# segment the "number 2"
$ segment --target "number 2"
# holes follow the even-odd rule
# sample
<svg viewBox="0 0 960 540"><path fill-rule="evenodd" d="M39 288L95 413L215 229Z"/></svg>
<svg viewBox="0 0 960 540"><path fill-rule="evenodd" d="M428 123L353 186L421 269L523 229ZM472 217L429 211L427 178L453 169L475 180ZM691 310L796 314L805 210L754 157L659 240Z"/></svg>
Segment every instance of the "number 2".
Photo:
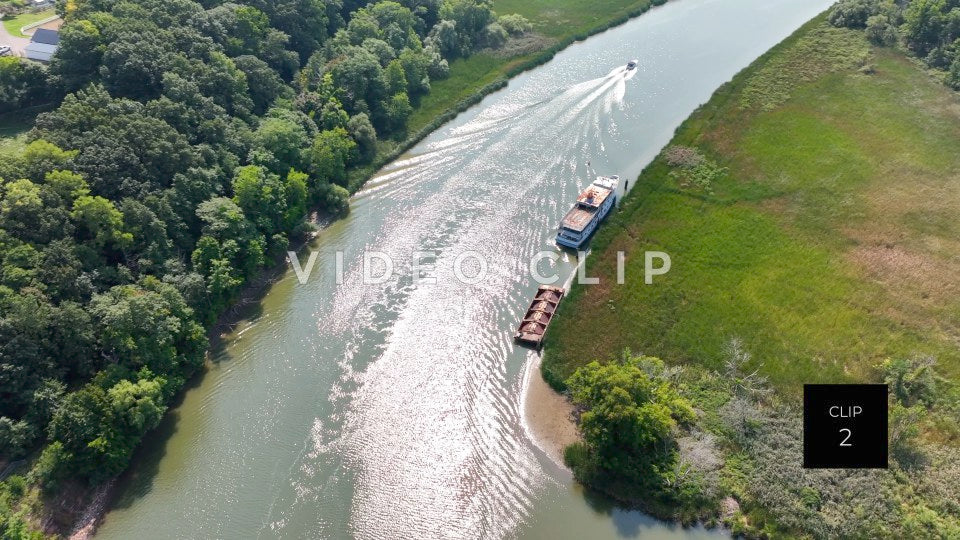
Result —
<svg viewBox="0 0 960 540"><path fill-rule="evenodd" d="M842 432L846 432L846 436L840 444L839 446L844 447L849 447L853 445L847 442L850 438L852 434L851 430L847 428L843 428L839 431Z"/></svg>

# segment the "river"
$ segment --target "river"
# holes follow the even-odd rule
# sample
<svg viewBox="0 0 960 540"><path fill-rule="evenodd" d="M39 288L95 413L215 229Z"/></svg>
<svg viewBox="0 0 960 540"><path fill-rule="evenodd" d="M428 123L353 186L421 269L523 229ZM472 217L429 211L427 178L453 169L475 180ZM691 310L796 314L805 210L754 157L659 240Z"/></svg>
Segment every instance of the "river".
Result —
<svg viewBox="0 0 960 540"><path fill-rule="evenodd" d="M548 63L522 75L434 133L385 169L353 198L351 215L323 230L312 247L319 255L305 285L290 271L270 289L257 308L215 351L210 371L186 395L117 486L117 496L97 535L103 538L436 538L440 537L615 538L715 538L724 532L679 528L583 494L563 467L551 461L528 433L522 406L524 372L538 360L534 353L511 343L513 328L536 287L527 266L541 249L559 253L552 240L557 221L595 174L618 174L632 180L669 140L675 128L722 83L831 3L827 0L675 0L627 23L567 48ZM384 252L394 260L395 277L382 284L363 283L360 266L366 251ZM470 285L454 279L453 260L470 250L487 260L485 279ZM411 266L417 250L435 253L422 259L437 283L416 283ZM554 267L563 281L575 271L576 257L566 253ZM481 270L475 258L463 266L468 277ZM336 283L337 252L342 252L343 279ZM635 72L622 67L632 57L640 61Z"/></svg>

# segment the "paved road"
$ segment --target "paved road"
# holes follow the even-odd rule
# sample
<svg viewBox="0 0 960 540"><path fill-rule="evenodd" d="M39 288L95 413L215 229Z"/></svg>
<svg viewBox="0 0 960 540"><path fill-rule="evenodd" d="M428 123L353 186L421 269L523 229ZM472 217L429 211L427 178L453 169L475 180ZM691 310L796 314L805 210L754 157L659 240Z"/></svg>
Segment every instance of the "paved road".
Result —
<svg viewBox="0 0 960 540"><path fill-rule="evenodd" d="M22 56L24 48L31 42L28 38L15 37L9 34L5 27L0 23L0 45L9 45L12 50L12 54Z"/></svg>

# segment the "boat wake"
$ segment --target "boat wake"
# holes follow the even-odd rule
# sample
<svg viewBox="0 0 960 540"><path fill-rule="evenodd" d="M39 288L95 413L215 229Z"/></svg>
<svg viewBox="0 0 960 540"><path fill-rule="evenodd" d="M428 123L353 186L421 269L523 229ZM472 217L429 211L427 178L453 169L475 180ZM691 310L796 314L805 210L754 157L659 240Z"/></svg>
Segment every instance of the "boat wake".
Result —
<svg viewBox="0 0 960 540"><path fill-rule="evenodd" d="M624 538L692 538L690 529L665 527L636 512L599 510L569 485L569 477L529 439L521 388L533 374L535 354L512 343L512 336L537 287L528 266L533 255L544 250L558 254L557 262L540 265L543 273L555 268L561 286L577 271L578 255L555 248L555 228L579 193L599 174L636 175L670 138L677 125L725 81L830 3L826 0L685 0L670 2L625 25L568 48L542 68L525 73L439 129L387 168L351 201L351 214L326 226L311 246L318 254L311 278L302 286L292 274L273 284L250 323L227 338L200 384L188 392L169 426L172 433L150 449L122 487L97 535L108 538L171 537L284 538ZM486 278L471 286L452 279L453 260L470 250L488 262ZM361 269L365 252L380 251L394 258L394 277L381 284L363 283ZM412 254L427 249L436 284L414 281ZM344 280L334 281L337 252L342 252ZM559 448L566 439L562 429L549 437ZM622 62L640 55L640 65L628 71Z"/></svg>
<svg viewBox="0 0 960 540"><path fill-rule="evenodd" d="M303 454L296 501L277 501L275 514L295 514L303 511L342 477L319 478L309 473L329 469L330 460L343 459L355 486L351 511L351 535L400 537L415 531L420 536L503 536L525 517L534 489L551 479L525 437L518 388L522 384L525 352L512 344L510 326L515 325L517 307L529 299L526 264L536 252L550 246L554 224L588 179L586 161L600 162L615 121L610 112L623 107L627 81L636 73L619 67L604 75L543 96L534 87L493 102L467 121L447 129L428 143L425 151L390 164L357 199L355 211L371 215L390 214L367 248L393 257L398 279L383 285L365 285L361 278L362 253L345 254L346 281L339 289L320 330L330 338L365 344L367 361L342 363L342 379L357 381L344 414L333 421L318 417L309 450ZM464 251L473 251L489 262L488 278L470 287L452 279L453 260ZM410 254L418 250L433 250L437 284L419 285L413 281ZM270 528L277 533L290 516L278 515ZM406 506L403 501L416 501L416 508ZM569 274L573 264L559 270Z"/></svg>

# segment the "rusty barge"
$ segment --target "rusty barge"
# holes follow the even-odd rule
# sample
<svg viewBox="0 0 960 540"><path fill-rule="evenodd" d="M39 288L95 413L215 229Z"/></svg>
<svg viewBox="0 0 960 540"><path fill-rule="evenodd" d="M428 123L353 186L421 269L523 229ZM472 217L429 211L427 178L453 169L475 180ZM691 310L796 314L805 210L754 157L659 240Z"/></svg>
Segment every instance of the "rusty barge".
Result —
<svg viewBox="0 0 960 540"><path fill-rule="evenodd" d="M545 285L541 285L522 320L514 337L516 341L539 349L542 345L543 338L559 304L565 293L563 288Z"/></svg>

